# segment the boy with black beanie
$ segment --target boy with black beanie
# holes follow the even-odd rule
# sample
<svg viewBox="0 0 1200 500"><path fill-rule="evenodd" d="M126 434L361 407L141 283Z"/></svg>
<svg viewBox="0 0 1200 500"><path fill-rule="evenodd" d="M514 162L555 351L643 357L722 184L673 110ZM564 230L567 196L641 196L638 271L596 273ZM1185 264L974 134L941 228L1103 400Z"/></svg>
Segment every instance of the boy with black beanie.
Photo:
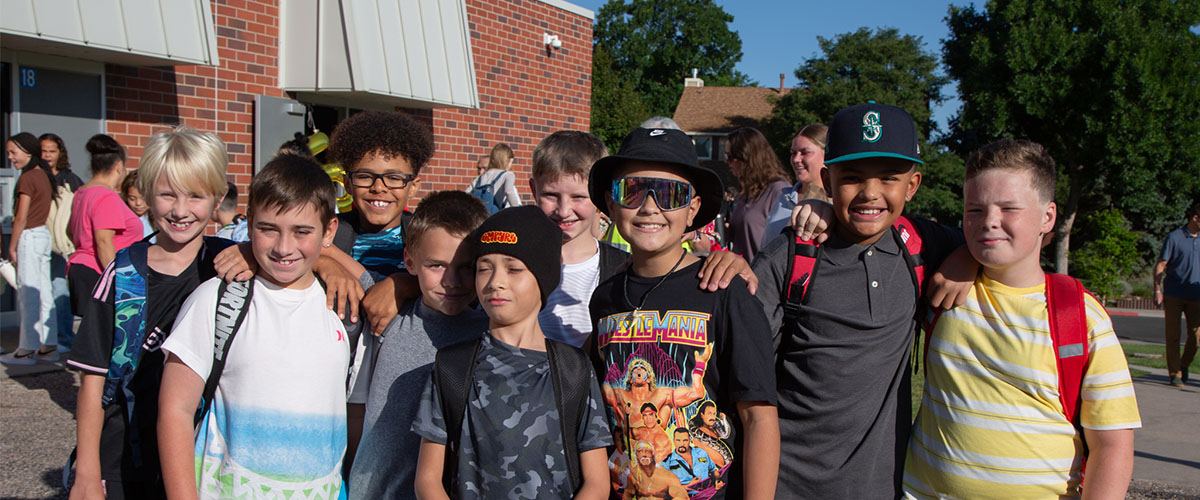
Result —
<svg viewBox="0 0 1200 500"><path fill-rule="evenodd" d="M576 348L544 338L537 317L550 293L559 285L562 231L535 206L521 206L498 211L462 242L472 246L476 266L475 287L479 301L489 316L489 331L480 339L440 349L430 382L426 386L412 430L423 437L415 481L418 498L485 498L606 498L605 448L612 443L601 402L599 386L583 352Z"/></svg>
<svg viewBox="0 0 1200 500"><path fill-rule="evenodd" d="M598 160L590 171L589 194L596 207L611 218L618 231L630 243L631 263L624 271L600 283L589 304L595 330L586 347L602 377L602 390L613 420L616 447L609 460L613 486L623 498L775 498L780 433L775 410L776 387L767 318L741 278L734 278L727 288L711 292L699 288L700 259L685 252L680 243L683 234L704 226L717 215L724 193L720 176L699 164L691 139L679 130L637 128L628 135L617 154Z"/></svg>

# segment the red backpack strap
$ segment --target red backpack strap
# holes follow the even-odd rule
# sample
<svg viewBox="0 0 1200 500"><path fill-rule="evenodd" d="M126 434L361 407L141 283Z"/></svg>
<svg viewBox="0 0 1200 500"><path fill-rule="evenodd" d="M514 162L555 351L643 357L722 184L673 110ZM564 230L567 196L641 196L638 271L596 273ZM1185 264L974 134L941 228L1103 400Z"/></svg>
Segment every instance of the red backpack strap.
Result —
<svg viewBox="0 0 1200 500"><path fill-rule="evenodd" d="M795 320L799 315L800 305L806 302L808 292L819 261L820 248L814 240L802 240L794 234L789 240L789 252L791 256L787 268L788 280L784 285L781 296L784 300L784 315L785 321Z"/></svg>
<svg viewBox="0 0 1200 500"><path fill-rule="evenodd" d="M893 225L894 233L898 243L906 250L905 258L910 268L917 290L918 297L922 294L925 275L925 264L922 256L923 240L910 219L902 215L896 221Z"/></svg>
<svg viewBox="0 0 1200 500"><path fill-rule="evenodd" d="M1067 275L1046 273L1046 292L1050 334L1052 338L1059 377L1059 392L1065 418L1079 428L1080 393L1089 352L1088 345L1088 331L1084 295L1086 291L1079 281Z"/></svg>

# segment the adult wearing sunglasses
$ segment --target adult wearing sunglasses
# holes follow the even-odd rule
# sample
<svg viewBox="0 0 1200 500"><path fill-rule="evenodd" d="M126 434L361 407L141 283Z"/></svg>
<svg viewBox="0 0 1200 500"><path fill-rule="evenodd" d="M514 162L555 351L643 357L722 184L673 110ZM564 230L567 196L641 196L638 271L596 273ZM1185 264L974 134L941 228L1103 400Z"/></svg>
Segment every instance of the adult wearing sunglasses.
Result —
<svg viewBox="0 0 1200 500"><path fill-rule="evenodd" d="M760 131L747 127L736 130L729 135L727 161L740 186L740 191L736 199L729 223L732 251L741 255L751 262L759 249L770 210L782 191L790 186L785 172L780 161Z"/></svg>

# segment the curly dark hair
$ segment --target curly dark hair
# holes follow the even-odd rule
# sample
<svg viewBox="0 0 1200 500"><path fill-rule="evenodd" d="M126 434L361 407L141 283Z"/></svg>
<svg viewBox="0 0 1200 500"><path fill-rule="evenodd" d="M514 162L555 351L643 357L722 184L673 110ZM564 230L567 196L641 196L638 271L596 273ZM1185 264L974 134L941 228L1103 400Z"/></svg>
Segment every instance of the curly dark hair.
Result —
<svg viewBox="0 0 1200 500"><path fill-rule="evenodd" d="M330 153L332 161L348 171L353 170L358 163L372 153L376 153L388 160L398 157L404 157L410 164L414 174L419 175L421 168L427 163L434 153L433 136L428 128L399 112L364 111L347 118L338 125L331 140Z"/></svg>

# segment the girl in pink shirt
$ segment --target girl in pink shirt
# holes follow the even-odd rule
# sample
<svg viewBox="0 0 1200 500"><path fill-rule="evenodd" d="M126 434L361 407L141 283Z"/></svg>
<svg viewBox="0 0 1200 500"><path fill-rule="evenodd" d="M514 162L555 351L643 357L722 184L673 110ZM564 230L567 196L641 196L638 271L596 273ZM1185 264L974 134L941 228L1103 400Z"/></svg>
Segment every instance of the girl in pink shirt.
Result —
<svg viewBox="0 0 1200 500"><path fill-rule="evenodd" d="M124 148L112 138L99 133L88 141L86 148L91 155L92 179L75 193L72 206L72 216L68 227L77 251L68 259L68 278L70 289L72 311L79 316L83 302L91 293L103 270L115 257L116 252L143 238L142 223L128 207L116 191L126 173Z"/></svg>

